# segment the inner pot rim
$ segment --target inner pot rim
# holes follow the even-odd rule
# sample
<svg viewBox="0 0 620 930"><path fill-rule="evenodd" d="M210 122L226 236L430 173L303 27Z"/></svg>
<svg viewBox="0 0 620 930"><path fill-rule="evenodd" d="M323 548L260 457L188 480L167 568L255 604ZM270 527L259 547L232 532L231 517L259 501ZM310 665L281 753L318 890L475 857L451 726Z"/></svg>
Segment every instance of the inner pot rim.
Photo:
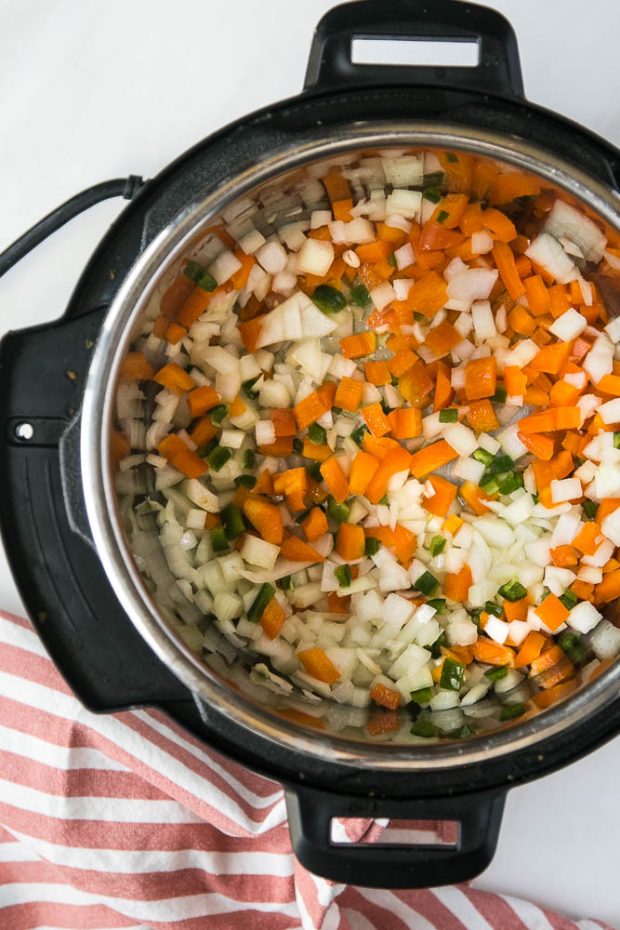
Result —
<svg viewBox="0 0 620 930"><path fill-rule="evenodd" d="M361 123L330 130L329 136L316 131L305 135L292 152L288 146L275 149L262 161L229 178L212 193L182 210L152 241L129 272L108 311L93 356L84 395L81 436L82 480L87 513L97 551L107 576L130 620L156 654L206 707L210 707L242 727L283 748L324 760L327 742L331 759L341 764L386 771L427 771L474 764L530 748L584 721L619 694L620 662L615 662L594 681L560 703L511 728L461 741L420 746L357 742L312 731L271 714L225 684L173 634L161 616L130 553L121 527L110 465L109 440L118 371L133 334L134 325L161 277L218 212L256 187L294 169L359 149L415 146L460 149L511 163L542 177L580 199L615 228L620 230L620 196L561 158L522 139L451 124L409 121L396 123L375 123L372 129Z"/></svg>

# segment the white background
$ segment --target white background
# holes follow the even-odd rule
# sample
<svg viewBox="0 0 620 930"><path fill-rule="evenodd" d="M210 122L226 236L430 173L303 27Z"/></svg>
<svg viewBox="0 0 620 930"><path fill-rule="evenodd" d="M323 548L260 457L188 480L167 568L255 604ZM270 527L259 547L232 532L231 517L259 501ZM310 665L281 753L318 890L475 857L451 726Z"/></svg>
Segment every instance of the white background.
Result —
<svg viewBox="0 0 620 930"><path fill-rule="evenodd" d="M0 250L42 215L81 188L104 179L135 173L151 177L187 147L231 120L278 99L292 95L301 88L313 26L332 3L326 0L129 0L0 0ZM620 884L618 863L620 740L566 770L510 793L496 859L477 885L526 897L575 917L599 917L620 928ZM497 0L488 3L508 15L519 39L527 96L533 101L570 116L620 145L619 66L620 5L614 0ZM82 266L121 204L114 201L98 206L63 230L0 281L0 332L48 320L61 314ZM20 601L0 553L0 607L21 613Z"/></svg>

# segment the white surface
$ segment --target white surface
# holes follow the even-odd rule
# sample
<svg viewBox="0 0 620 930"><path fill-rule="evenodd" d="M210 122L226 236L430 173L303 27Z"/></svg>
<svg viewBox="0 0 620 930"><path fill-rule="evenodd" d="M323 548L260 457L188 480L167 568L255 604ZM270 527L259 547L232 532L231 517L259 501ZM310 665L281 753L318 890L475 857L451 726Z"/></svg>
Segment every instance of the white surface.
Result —
<svg viewBox="0 0 620 930"><path fill-rule="evenodd" d="M322 13L333 5L327 0L240 0L218 3L195 0L0 0L0 250L55 205L90 183L135 172L149 177L202 137L226 123L272 101L295 94L301 88L312 29ZM620 740L584 760L539 782L510 792L497 857L477 885L524 896L573 916L603 918L620 928L620 897L618 870ZM618 38L620 34L620 5L614 0L497 0L488 2L510 17L519 39L527 96L534 101L571 116L620 145ZM84 262L121 205L116 200L97 207L64 229L0 281L0 332L53 319L61 313ZM0 606L20 613L22 609L4 559L0 557Z"/></svg>

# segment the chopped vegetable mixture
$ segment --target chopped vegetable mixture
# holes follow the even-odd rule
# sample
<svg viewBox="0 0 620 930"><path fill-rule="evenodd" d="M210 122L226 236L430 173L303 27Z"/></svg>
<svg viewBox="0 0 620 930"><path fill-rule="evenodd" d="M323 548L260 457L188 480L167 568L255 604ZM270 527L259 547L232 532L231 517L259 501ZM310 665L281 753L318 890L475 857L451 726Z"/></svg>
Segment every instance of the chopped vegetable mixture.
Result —
<svg viewBox="0 0 620 930"><path fill-rule="evenodd" d="M459 152L424 152L364 157L348 166L329 164L291 185L289 207L267 221L269 203L246 199L227 214L153 302L147 323L121 366L113 453L133 550L169 621L193 650L234 661L239 649L254 659L252 679L280 695L296 694L310 714L322 697L365 712L369 732L381 738L402 728L405 707L412 737L465 736L484 718L493 726L555 703L620 651L620 630L601 614L620 594L620 320L609 318L598 275L620 278L620 239L546 182L499 163Z"/></svg>

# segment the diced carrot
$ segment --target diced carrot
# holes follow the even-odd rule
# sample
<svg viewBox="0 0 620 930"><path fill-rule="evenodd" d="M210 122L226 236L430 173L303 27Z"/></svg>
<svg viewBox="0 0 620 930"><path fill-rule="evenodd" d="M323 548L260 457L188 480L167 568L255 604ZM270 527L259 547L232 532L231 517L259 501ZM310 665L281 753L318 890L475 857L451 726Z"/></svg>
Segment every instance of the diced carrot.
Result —
<svg viewBox="0 0 620 930"><path fill-rule="evenodd" d="M513 172L497 175L493 180L489 189L489 201L494 206L506 204L520 197L527 196L533 196L539 194L541 189L541 181L531 175Z"/></svg>
<svg viewBox="0 0 620 930"><path fill-rule="evenodd" d="M462 498L467 504L473 513L480 515L488 512L490 508L486 505L485 501L493 500L483 490L469 481L465 481L459 488L459 493Z"/></svg>
<svg viewBox="0 0 620 930"><path fill-rule="evenodd" d="M263 322L263 316L257 316L249 320L237 324L243 343L247 351L251 353L255 352L258 347L258 342L262 328Z"/></svg>
<svg viewBox="0 0 620 930"><path fill-rule="evenodd" d="M482 400L475 401L469 405L466 417L468 425L475 431L479 433L492 431L498 428L500 424L498 420L491 402L487 398Z"/></svg>
<svg viewBox="0 0 620 930"><path fill-rule="evenodd" d="M365 535L362 527L354 524L342 523L339 528L337 533L335 549L338 554L345 562L351 562L362 558L365 550Z"/></svg>
<svg viewBox="0 0 620 930"><path fill-rule="evenodd" d="M410 290L408 300L414 310L423 314L428 317L432 317L437 311L443 307L448 298L446 282L436 271L429 271L422 278L418 279Z"/></svg>
<svg viewBox="0 0 620 930"><path fill-rule="evenodd" d="M530 676L536 678L536 683L545 690L551 688L559 682L571 677L574 673L575 669L574 665L560 647L554 644L542 650L538 657L534 658L530 664ZM543 645L547 647L547 642Z"/></svg>
<svg viewBox="0 0 620 930"><path fill-rule="evenodd" d="M552 345L547 345L540 349L540 350L530 364L534 369L551 374L557 375L567 362L571 353L572 342L559 342Z"/></svg>
<svg viewBox="0 0 620 930"><path fill-rule="evenodd" d="M575 580L571 586L570 590L581 600L593 601L594 597L593 593L594 591L594 584L583 582L579 580Z"/></svg>
<svg viewBox="0 0 620 930"><path fill-rule="evenodd" d="M320 465L320 471L324 481L329 491L338 504L342 502L349 496L349 487L347 478L340 465L336 456L332 456Z"/></svg>
<svg viewBox="0 0 620 930"><path fill-rule="evenodd" d="M466 207L460 219L459 224L462 233L467 237L471 237L474 232L483 230L482 211L480 203L475 203L469 203Z"/></svg>
<svg viewBox="0 0 620 930"><path fill-rule="evenodd" d="M298 425L300 429L305 429L317 420L331 409L332 403L326 395L321 393L320 389L308 395L292 408Z"/></svg>
<svg viewBox="0 0 620 930"><path fill-rule="evenodd" d="M208 471L208 464L202 459L192 450L187 447L171 458L171 463L174 467L188 478L193 479L200 477Z"/></svg>
<svg viewBox="0 0 620 930"><path fill-rule="evenodd" d="M530 630L520 647L515 658L515 668L521 668L530 665L534 660L538 658L547 638L539 631Z"/></svg>
<svg viewBox="0 0 620 930"><path fill-rule="evenodd" d="M174 322L170 322L166 330L165 338L168 343L172 345L178 344L184 337L187 333L187 329L184 327Z"/></svg>
<svg viewBox="0 0 620 930"><path fill-rule="evenodd" d="M498 165L494 162L479 158L474 159L472 182L472 189L475 196L480 200L485 200L491 184L500 172Z"/></svg>
<svg viewBox="0 0 620 930"><path fill-rule="evenodd" d="M596 383L597 390L609 395L616 397L620 396L620 376L616 374L610 374L606 375Z"/></svg>
<svg viewBox="0 0 620 930"><path fill-rule="evenodd" d="M316 646L302 651L298 653L298 657L302 663L307 673L312 677L329 684L333 684L341 678L340 673L324 651Z"/></svg>
<svg viewBox="0 0 620 930"><path fill-rule="evenodd" d="M280 553L283 558L293 561L318 563L324 561L325 557L311 546L298 537L292 535L285 538L281 546Z"/></svg>
<svg viewBox="0 0 620 930"><path fill-rule="evenodd" d="M510 242L517 237L517 231L515 226L505 213L495 208L488 208L482 212L482 225L492 234L493 238L501 242L506 243Z"/></svg>
<svg viewBox="0 0 620 930"><path fill-rule="evenodd" d="M620 498L603 498L600 503L596 514L595 521L599 527L602 525L602 521L619 507L620 507Z"/></svg>
<svg viewBox="0 0 620 930"><path fill-rule="evenodd" d="M529 601L527 597L525 597L517 601L512 601L504 600L503 605L504 613L507 621L509 622L517 620L521 621L526 620L529 607Z"/></svg>
<svg viewBox="0 0 620 930"><path fill-rule="evenodd" d="M280 472L274 476L273 485L275 494L286 496L288 506L293 511L306 510L306 496L308 489L308 473L304 467L297 467Z"/></svg>
<svg viewBox="0 0 620 930"><path fill-rule="evenodd" d="M419 360L399 378L398 388L403 396L411 406L421 408L425 407L428 402L428 395L433 391L433 382L428 373L427 366L420 360Z"/></svg>
<svg viewBox="0 0 620 930"><path fill-rule="evenodd" d="M388 242L379 240L376 240L370 243L366 243L358 246L355 251L361 262L371 264L375 264L386 260L393 250Z"/></svg>
<svg viewBox="0 0 620 930"><path fill-rule="evenodd" d="M353 201L349 196L332 202L332 209L335 221L341 221L348 222L352 219L351 210L353 206Z"/></svg>
<svg viewBox="0 0 620 930"><path fill-rule="evenodd" d="M169 434L162 439L157 447L159 454L170 461L176 456L188 448L188 447L181 437L175 434Z"/></svg>
<svg viewBox="0 0 620 930"><path fill-rule="evenodd" d="M244 288L246 284L251 271L256 262L254 255L247 255L241 248L237 248L234 253L237 260L241 262L241 267L234 273L230 279L230 284L234 290L240 290Z"/></svg>
<svg viewBox="0 0 620 930"><path fill-rule="evenodd" d="M281 545L283 537L283 526L279 507L259 497L249 497L243 504L243 511L245 515L264 540L275 545Z"/></svg>
<svg viewBox="0 0 620 930"><path fill-rule="evenodd" d="M395 710L400 706L401 700L401 696L398 690L389 688L381 683L376 683L370 691L370 698L376 704L387 708L391 710Z"/></svg>
<svg viewBox="0 0 620 930"><path fill-rule="evenodd" d="M442 528L444 532L448 532L455 535L458 530L463 524L463 520L459 517L452 513L443 524Z"/></svg>
<svg viewBox="0 0 620 930"><path fill-rule="evenodd" d="M549 629L554 631L565 622L569 614L569 610L559 599L555 594L551 593L534 609L536 613Z"/></svg>
<svg viewBox="0 0 620 930"><path fill-rule="evenodd" d="M296 436L298 430L296 421L292 410L284 408L278 408L272 410L270 417L273 424L276 438Z"/></svg>
<svg viewBox="0 0 620 930"><path fill-rule="evenodd" d="M268 603L263 612L260 618L260 622L263 629L268 638L273 639L278 635L285 620L286 616L284 609L274 596Z"/></svg>
<svg viewBox="0 0 620 930"><path fill-rule="evenodd" d="M392 435L397 439L401 440L415 438L421 434L422 430L422 415L420 409L412 407L402 407L391 411L387 416L391 429Z"/></svg>
<svg viewBox="0 0 620 930"><path fill-rule="evenodd" d="M468 565L464 565L462 569L457 573L447 573L444 580L443 589L445 596L450 599L461 603L465 602L468 597L469 589L472 584L472 575L471 570Z"/></svg>
<svg viewBox="0 0 620 930"><path fill-rule="evenodd" d="M275 442L257 447L260 455L279 457L286 457L292 454L293 448L293 437L283 437L279 438L276 438Z"/></svg>
<svg viewBox="0 0 620 930"><path fill-rule="evenodd" d="M433 410L437 411L446 407L450 404L454 392L451 384L450 371L445 363L441 363L438 367L435 383L435 391L433 405Z"/></svg>
<svg viewBox="0 0 620 930"><path fill-rule="evenodd" d="M190 413L193 418L202 416L214 407L221 403L221 396L211 387L206 385L197 388L189 393L187 397L187 401Z"/></svg>
<svg viewBox="0 0 620 930"><path fill-rule="evenodd" d="M481 399L494 396L496 390L497 370L497 364L494 357L487 357L472 360L467 363L465 370L465 394L468 401Z"/></svg>
<svg viewBox="0 0 620 930"><path fill-rule="evenodd" d="M303 444L302 455L314 461L323 462L333 454L333 451L329 445L325 444L316 444L307 439L303 439Z"/></svg>
<svg viewBox="0 0 620 930"><path fill-rule="evenodd" d="M411 456L410 469L412 474L419 479L436 470L456 458L458 454L444 439L424 447Z"/></svg>
<svg viewBox="0 0 620 930"><path fill-rule="evenodd" d="M427 335L425 343L438 359L446 355L457 345L462 341L463 337L453 325L445 320L437 326L430 329Z"/></svg>
<svg viewBox="0 0 620 930"><path fill-rule="evenodd" d="M573 385L563 380L558 380L552 387L549 395L550 403L555 406L570 406L577 403L581 391Z"/></svg>
<svg viewBox="0 0 620 930"><path fill-rule="evenodd" d="M574 547L570 545L563 545L550 549L551 560L556 567L564 567L569 568L577 565L579 560L578 554Z"/></svg>
<svg viewBox="0 0 620 930"><path fill-rule="evenodd" d="M353 379L349 377L343 377L338 384L334 399L334 405L350 412L354 412L358 409L363 397L364 389L364 382Z"/></svg>
<svg viewBox="0 0 620 930"><path fill-rule="evenodd" d="M399 378L415 364L418 360L417 356L410 349L406 348L399 351L388 362L391 373L396 377Z"/></svg>
<svg viewBox="0 0 620 930"><path fill-rule="evenodd" d="M328 612L342 615L348 618L350 611L350 596L340 596L338 592L331 592L327 594L328 602Z"/></svg>
<svg viewBox="0 0 620 930"><path fill-rule="evenodd" d="M572 541L572 545L578 549L584 555L592 555L599 546L603 538L598 524L592 521L584 523L579 531Z"/></svg>
<svg viewBox="0 0 620 930"><path fill-rule="evenodd" d="M513 396L523 396L527 386L527 377L518 366L506 366L504 370L504 383L508 395Z"/></svg>
<svg viewBox="0 0 620 930"><path fill-rule="evenodd" d="M160 309L163 316L169 319L174 318L195 288L195 284L189 277L184 274L180 274L174 280L163 294L160 303Z"/></svg>
<svg viewBox="0 0 620 930"><path fill-rule="evenodd" d="M373 475L365 491L365 495L371 503L376 504L383 498L387 491L387 486L390 478L402 471L409 469L413 457L403 448L399 446L388 452L380 462L379 466Z"/></svg>
<svg viewBox="0 0 620 930"><path fill-rule="evenodd" d="M447 229L453 229L458 226L465 210L468 204L469 198L468 194L462 193L450 193L441 198L434 211L431 217L431 222L439 223Z"/></svg>
<svg viewBox="0 0 620 930"><path fill-rule="evenodd" d="M531 312L535 317L539 317L549 312L550 308L550 296L548 288L542 278L538 273L522 279L528 304Z"/></svg>
<svg viewBox="0 0 620 930"><path fill-rule="evenodd" d="M130 453L131 447L126 437L120 431L112 429L111 433L110 442L110 454L113 461L116 464Z"/></svg>
<svg viewBox="0 0 620 930"><path fill-rule="evenodd" d="M388 361L382 360L380 361L369 361L365 363L364 368L366 380L370 383L376 386L382 386L391 383L391 375ZM336 406L343 406L336 402Z"/></svg>
<svg viewBox="0 0 620 930"><path fill-rule="evenodd" d="M553 458L555 447L555 442L551 437L538 433L525 434L519 431L518 436L523 445L539 459L545 461L549 461Z"/></svg>
<svg viewBox="0 0 620 930"><path fill-rule="evenodd" d="M380 437L384 436L391 431L390 423L382 408L380 403L375 403L361 409L361 414L366 424L373 436Z"/></svg>
<svg viewBox="0 0 620 930"><path fill-rule="evenodd" d="M240 396L239 394L232 402L229 408L229 416L234 419L243 415L247 410L247 406Z"/></svg>
<svg viewBox="0 0 620 930"><path fill-rule="evenodd" d="M508 325L517 333L524 336L530 336L534 331L536 327L536 321L523 306L516 304L508 315Z"/></svg>
<svg viewBox="0 0 620 930"><path fill-rule="evenodd" d="M189 434L191 440L199 449L205 446L217 435L218 429L207 415L198 421Z"/></svg>
<svg viewBox="0 0 620 930"><path fill-rule="evenodd" d="M402 229L390 226L382 222L377 222L375 225L377 238L382 241L389 243L394 247L397 247L404 243L407 237L407 233Z"/></svg>
<svg viewBox="0 0 620 930"><path fill-rule="evenodd" d="M503 283L510 296L513 300L517 300L525 293L525 289L516 265L514 254L508 245L503 242L496 242L492 252L493 257Z"/></svg>
<svg viewBox="0 0 620 930"><path fill-rule="evenodd" d="M345 337L340 340L340 349L345 358L355 359L369 355L375 352L377 344L377 335L373 332L362 332L349 336Z"/></svg>
<svg viewBox="0 0 620 930"><path fill-rule="evenodd" d="M555 319L562 315L572 306L565 286L561 284L555 284L549 288L549 309L552 316Z"/></svg>
<svg viewBox="0 0 620 930"><path fill-rule="evenodd" d="M408 568L415 554L417 546L417 540L415 535L409 530L398 522L393 529L393 546L398 559L404 566Z"/></svg>
<svg viewBox="0 0 620 930"><path fill-rule="evenodd" d="M321 178L322 181L332 205L337 201L350 198L351 194L350 187L348 181L342 174L339 168L333 166L327 174Z"/></svg>
<svg viewBox="0 0 620 930"><path fill-rule="evenodd" d="M422 503L425 509L436 516L445 517L456 497L457 491L457 486L451 482L438 475L430 475L428 480L434 489L435 493L430 497L424 499Z"/></svg>
<svg viewBox="0 0 620 930"><path fill-rule="evenodd" d="M602 580L599 584L595 586L594 593L594 603L597 605L606 604L620 597L620 568L604 575Z"/></svg>
<svg viewBox="0 0 620 930"><path fill-rule="evenodd" d="M472 186L474 159L472 155L461 151L457 152L452 151L442 152L440 151L436 153L442 167L444 175L443 182L450 192L459 193L470 193Z"/></svg>
<svg viewBox="0 0 620 930"><path fill-rule="evenodd" d="M151 364L142 352L130 352L125 355L122 363L120 373L120 378L122 381L143 380L151 380L154 376L154 371Z"/></svg>
<svg viewBox="0 0 620 930"><path fill-rule="evenodd" d="M177 322L189 329L202 315L208 308L213 295L216 291L208 292L198 287L194 287L185 300L177 315Z"/></svg>
<svg viewBox="0 0 620 930"><path fill-rule="evenodd" d="M368 433L363 436L363 445L364 451L381 460L390 452L395 449L400 448L400 444L396 440L386 437L377 438Z"/></svg>
<svg viewBox="0 0 620 930"><path fill-rule="evenodd" d="M567 450L561 450L554 458L552 464L555 478L559 480L566 477L572 473L574 469L574 462L572 454Z"/></svg>
<svg viewBox="0 0 620 930"><path fill-rule="evenodd" d="M313 507L310 511L307 517L300 523L303 529L307 539L311 543L315 541L321 536L325 534L328 530L328 522L324 511L318 507Z"/></svg>
<svg viewBox="0 0 620 930"><path fill-rule="evenodd" d="M351 495L364 495L369 484L380 465L379 459L363 451L359 451L352 461L349 479L349 490Z"/></svg>
<svg viewBox="0 0 620 930"><path fill-rule="evenodd" d="M550 707L564 699L576 690L578 686L578 679L574 677L568 680L562 681L545 691L541 691L533 695L532 700L538 708L543 709Z"/></svg>
<svg viewBox="0 0 620 930"><path fill-rule="evenodd" d="M155 381L173 392L180 394L192 390L195 386L195 382L185 370L175 363L168 363L157 372L154 377Z"/></svg>
<svg viewBox="0 0 620 930"><path fill-rule="evenodd" d="M486 637L480 636L474 644L473 649L474 659L479 662L496 666L503 666L514 667L515 661L515 653L511 648L497 643Z"/></svg>

